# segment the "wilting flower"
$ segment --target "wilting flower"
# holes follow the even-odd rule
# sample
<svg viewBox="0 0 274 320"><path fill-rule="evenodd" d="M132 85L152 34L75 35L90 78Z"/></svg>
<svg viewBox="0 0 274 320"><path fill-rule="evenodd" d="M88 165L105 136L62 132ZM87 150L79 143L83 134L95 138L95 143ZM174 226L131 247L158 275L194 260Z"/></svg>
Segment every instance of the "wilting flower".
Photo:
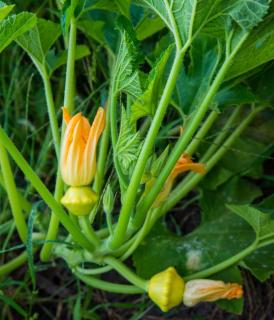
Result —
<svg viewBox="0 0 274 320"><path fill-rule="evenodd" d="M103 108L99 108L92 125L90 126L89 121L80 112L71 118L66 108L63 108L63 116L67 126L64 136L61 150L60 163L62 177L65 183L70 186L76 187L89 185L94 177L96 169L96 147L101 134L105 126L105 113Z"/></svg>
<svg viewBox="0 0 274 320"><path fill-rule="evenodd" d="M148 289L148 294L152 301L159 306L162 311L167 312L167 311L181 303L183 299L184 286L184 282L182 278L181 278L173 267L169 267L169 268L155 275L150 279Z"/></svg>
<svg viewBox="0 0 274 320"><path fill-rule="evenodd" d="M183 172L191 171L202 174L205 173L205 167L203 163L197 163L193 162L193 161L189 155L185 154L183 154L179 159L176 164L166 181L162 190L154 202L153 207L155 207L159 206L162 201L164 201L169 194L171 190L173 183L177 176ZM152 178L147 184L146 187L148 191L153 185L156 178Z"/></svg>
<svg viewBox="0 0 274 320"><path fill-rule="evenodd" d="M243 291L242 286L236 283L225 283L221 281L202 279L196 279L198 280L193 280L186 282L185 289L183 297L183 301L186 306L193 306L200 302L210 302L215 301L221 299L228 299L228 300L241 298L243 295Z"/></svg>
<svg viewBox="0 0 274 320"><path fill-rule="evenodd" d="M194 163L190 156L184 153L178 160L170 175L170 179L172 179L174 180L180 173L188 171L191 171L202 174L205 173L205 168L204 164L200 163Z"/></svg>
<svg viewBox="0 0 274 320"><path fill-rule="evenodd" d="M71 118L66 108L63 108L63 116L67 126L62 143L60 161L61 174L64 181L70 187L61 200L61 203L71 212L76 215L88 215L97 200L97 194L88 186L93 180L96 170L96 147L101 134L105 126L105 113L103 108L99 108L92 125L90 126L89 121L80 112Z"/></svg>

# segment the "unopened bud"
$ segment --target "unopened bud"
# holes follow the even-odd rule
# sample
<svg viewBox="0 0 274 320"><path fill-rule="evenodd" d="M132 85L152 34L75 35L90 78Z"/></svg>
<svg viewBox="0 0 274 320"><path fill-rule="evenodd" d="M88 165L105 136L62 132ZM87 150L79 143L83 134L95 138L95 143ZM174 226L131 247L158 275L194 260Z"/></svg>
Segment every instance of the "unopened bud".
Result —
<svg viewBox="0 0 274 320"><path fill-rule="evenodd" d="M221 299L228 299L228 300L241 298L243 295L243 291L242 286L236 283L225 283L222 281L211 280L205 279L197 279L186 282L183 301L186 306L193 306L200 302L210 302L215 301Z"/></svg>
<svg viewBox="0 0 274 320"><path fill-rule="evenodd" d="M103 199L103 207L105 212L109 214L112 212L114 205L114 195L110 184L109 183L104 194Z"/></svg>
<svg viewBox="0 0 274 320"><path fill-rule="evenodd" d="M181 278L173 267L169 267L168 269L155 275L150 279L149 284L148 292L149 296L153 302L159 306L162 311L166 312L181 303L183 299L184 287L184 282L182 278Z"/></svg>

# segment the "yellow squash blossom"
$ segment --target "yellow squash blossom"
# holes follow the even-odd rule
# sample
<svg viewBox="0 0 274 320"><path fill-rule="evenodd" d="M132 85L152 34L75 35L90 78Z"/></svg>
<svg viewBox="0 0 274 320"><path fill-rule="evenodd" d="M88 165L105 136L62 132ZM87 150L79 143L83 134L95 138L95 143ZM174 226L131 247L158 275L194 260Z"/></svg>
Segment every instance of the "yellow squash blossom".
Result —
<svg viewBox="0 0 274 320"><path fill-rule="evenodd" d="M99 108L91 126L88 120L80 113L76 114L75 116L71 117L67 109L63 107L63 118L67 125L62 143L60 159L60 166L62 178L66 184L70 186L66 193L61 200L61 203L71 212L76 215L85 215L89 213L97 199L97 196L93 190L88 186L92 181L95 175L96 169L96 146L105 126L105 113L103 108Z"/></svg>
<svg viewBox="0 0 274 320"><path fill-rule="evenodd" d="M96 147L101 134L105 126L105 113L103 108L99 108L92 125L90 126L88 119L80 113L77 114L71 118L66 107L63 110L63 116L67 125L62 144L60 160L61 173L64 181L67 185L75 187L89 185L92 181L94 177L96 169Z"/></svg>
<svg viewBox="0 0 274 320"><path fill-rule="evenodd" d="M193 306L200 302L210 302L215 301L221 299L228 299L228 300L241 298L243 295L243 291L242 286L236 283L225 283L221 281L202 279L197 279L195 280L191 280L186 283L184 292L183 301L186 306Z"/></svg>

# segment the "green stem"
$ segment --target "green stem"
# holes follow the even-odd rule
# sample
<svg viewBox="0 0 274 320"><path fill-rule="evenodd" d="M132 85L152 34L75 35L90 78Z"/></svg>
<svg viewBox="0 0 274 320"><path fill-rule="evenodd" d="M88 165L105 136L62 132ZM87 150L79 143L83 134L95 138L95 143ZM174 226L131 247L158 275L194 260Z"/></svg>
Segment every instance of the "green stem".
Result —
<svg viewBox="0 0 274 320"><path fill-rule="evenodd" d="M77 277L88 285L92 287L100 289L109 292L115 293L132 294L139 294L144 293L144 290L138 287L130 285L117 284L105 281L99 279L84 275L76 271L74 272Z"/></svg>
<svg viewBox="0 0 274 320"><path fill-rule="evenodd" d="M222 271L237 263L253 252L257 247L257 241L254 242L254 243L239 253L228 259L214 266L204 270L185 277L184 278L185 281L196 279L206 278L214 274Z"/></svg>
<svg viewBox="0 0 274 320"><path fill-rule="evenodd" d="M150 230L151 229L150 225L151 220L151 216L153 216L153 211L156 209L152 209L152 211L149 211L147 215L144 223L142 227L136 235L133 242L127 250L122 256L121 259L122 261L126 259L133 254L133 253L138 247Z"/></svg>
<svg viewBox="0 0 274 320"><path fill-rule="evenodd" d="M202 140L211 128L217 118L219 114L219 113L215 111L211 111L210 115L208 117L200 129L194 137L193 139L187 148L186 147L185 153L189 155L189 156L193 155L195 151L196 151Z"/></svg>
<svg viewBox="0 0 274 320"><path fill-rule="evenodd" d="M4 130L0 126L0 140L12 157L22 171L46 203L56 215L61 222L68 231L72 236L75 242L81 246L89 251L93 251L94 247L90 243L82 234L80 230L72 223L69 217L64 210L60 205L54 198L50 192L26 161L19 151L12 142L6 134Z"/></svg>
<svg viewBox="0 0 274 320"><path fill-rule="evenodd" d="M70 32L69 37L68 52L67 63L66 74L65 91L64 104L68 109L70 113L73 113L74 109L74 104L75 82L75 63L76 41L76 32L77 30L75 17L72 17L70 23Z"/></svg>
<svg viewBox="0 0 274 320"><path fill-rule="evenodd" d="M167 0L164 0L165 6L167 10L167 14L171 23L172 29L172 30L174 37L176 45L177 50L180 50L182 47L181 37L179 31L177 24L172 11Z"/></svg>
<svg viewBox="0 0 274 320"><path fill-rule="evenodd" d="M51 255L53 244L46 241L52 241L56 239L59 227L59 220L57 216L54 212L51 212L49 227L47 232L45 244L43 246L40 253L40 257L41 261L48 261ZM59 168L57 174L56 183L54 197L58 203L59 203L63 194L63 189L64 185L61 176Z"/></svg>
<svg viewBox="0 0 274 320"><path fill-rule="evenodd" d="M136 286L144 290L145 291L147 291L148 285L148 281L143 279L138 276L133 272L123 263L117 259L116 259L112 257L106 257L105 259L104 257L104 262L111 266L119 273L130 282Z"/></svg>
<svg viewBox="0 0 274 320"><path fill-rule="evenodd" d="M187 145L191 140L194 134L199 126L209 107L211 102L214 97L224 78L232 62L235 55L248 35L245 35L238 44L235 48L231 54L224 62L212 84L207 94L196 112L195 110L194 116L186 129L186 132L182 136L177 143L170 156L166 164L161 172L159 176L156 180L154 185L150 191L140 205L136 215L133 221L133 225L136 229L140 226L144 218L144 216L151 206L161 190L168 177L170 173L174 167L177 161L182 154Z"/></svg>
<svg viewBox="0 0 274 320"><path fill-rule="evenodd" d="M100 246L101 241L100 240L96 234L90 223L89 218L88 216L81 216L83 217L79 217L79 222L81 227L83 231L83 232L89 241L96 247Z"/></svg>
<svg viewBox="0 0 274 320"><path fill-rule="evenodd" d="M6 189L8 196L11 209L14 219L17 231L22 242L25 243L27 239L27 227L19 200L18 193L15 183L12 170L11 169L7 153L2 143L4 144L4 140L0 139L1 143L0 144L0 162Z"/></svg>
<svg viewBox="0 0 274 320"><path fill-rule="evenodd" d="M117 123L117 99L118 95L114 88L112 88L112 90L110 92L110 123L111 137L113 149L115 149L117 142L118 138ZM114 86L113 84L112 86Z"/></svg>
<svg viewBox="0 0 274 320"><path fill-rule="evenodd" d="M168 105L172 95L173 90L176 84L176 80L179 73L181 69L182 60L187 47L183 47L185 48L179 52L177 52L175 57L171 71L156 112L147 135L133 172L131 180L126 192L124 199L122 208L120 213L118 222L112 239L110 245L110 247L114 249L120 246L120 244L124 241L125 235L129 221L130 215L133 209L136 198L136 194L146 165L147 160L150 155L154 145L156 138L164 117Z"/></svg>
<svg viewBox="0 0 274 320"><path fill-rule="evenodd" d="M18 191L17 190L18 195L17 196L19 200L21 208L27 213L29 213L31 210L32 206L30 202L24 198L24 196ZM6 188L5 184L4 179L1 172L0 173L0 184L3 189L6 190Z"/></svg>
<svg viewBox="0 0 274 320"><path fill-rule="evenodd" d="M70 31L68 51L67 64L66 75L65 90L64 105L72 112L74 108L74 94L75 62L76 40L76 22L73 16L70 23ZM43 79L46 93L48 107L48 111L50 119L52 129L52 133L54 138L57 157L59 160L60 146L60 138L58 124L56 117L50 82L45 70L42 74ZM55 212L51 212L51 216L48 230L46 240L54 240L56 239L59 227L59 220ZM64 184L62 180L59 167L58 167L55 190L54 197L59 204L62 197ZM41 260L45 261L49 260L51 253L53 245L52 243L48 243L46 242L43 246L40 255ZM64 126L62 123L62 135L64 131Z"/></svg>
<svg viewBox="0 0 274 320"><path fill-rule="evenodd" d="M109 231L110 236L113 236L114 232L113 227L112 215L111 211L107 210L108 211L105 211L107 226Z"/></svg>
<svg viewBox="0 0 274 320"><path fill-rule="evenodd" d="M104 130L101 141L100 142L100 147L97 165L96 174L94 184L94 191L99 194L100 194L102 189L104 178L106 167L106 162L108 154L109 144L110 129L109 112L109 108L107 108L106 111L106 118L107 118L105 130Z"/></svg>
<svg viewBox="0 0 274 320"><path fill-rule="evenodd" d="M85 275L96 275L100 274L105 273L113 269L110 265L98 268L90 269L85 269L80 267L76 267L76 270L82 274Z"/></svg>
<svg viewBox="0 0 274 320"><path fill-rule="evenodd" d="M44 68L41 73L44 85L46 98L48 113L50 122L51 130L53 138L54 146L57 158L59 158L60 142L60 137L58 123L56 115L54 102L53 97L51 84L46 70Z"/></svg>
<svg viewBox="0 0 274 320"><path fill-rule="evenodd" d="M0 277L5 275L11 272L16 269L22 265L27 261L28 257L28 255L26 251L25 251L19 255L15 258L8 262L0 266Z"/></svg>

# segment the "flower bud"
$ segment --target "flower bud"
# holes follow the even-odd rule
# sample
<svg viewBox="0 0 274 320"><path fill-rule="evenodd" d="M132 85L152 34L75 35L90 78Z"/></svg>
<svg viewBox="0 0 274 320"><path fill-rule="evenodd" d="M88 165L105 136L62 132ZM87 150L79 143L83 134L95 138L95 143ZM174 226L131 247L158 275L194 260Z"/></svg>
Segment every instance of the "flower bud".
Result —
<svg viewBox="0 0 274 320"><path fill-rule="evenodd" d="M96 202L97 202L98 197L96 193L89 187L70 187L66 192L64 196L62 197L61 202L69 211L75 215L79 216L88 215Z"/></svg>
<svg viewBox="0 0 274 320"><path fill-rule="evenodd" d="M186 282L185 289L183 297L183 301L186 306L193 306L200 302L210 302L215 301L221 299L228 299L228 300L241 298L243 295L243 291L242 286L236 283L225 283L222 281L211 280L205 279L196 279L198 280L193 280Z"/></svg>
<svg viewBox="0 0 274 320"><path fill-rule="evenodd" d="M110 184L109 183L104 194L103 199L103 207L105 212L109 214L112 212L114 205L114 195Z"/></svg>
<svg viewBox="0 0 274 320"><path fill-rule="evenodd" d="M182 278L181 278L173 267L169 267L169 268L153 276L149 281L148 294L152 301L159 306L162 311L166 312L181 303L183 299L184 286L184 282Z"/></svg>

